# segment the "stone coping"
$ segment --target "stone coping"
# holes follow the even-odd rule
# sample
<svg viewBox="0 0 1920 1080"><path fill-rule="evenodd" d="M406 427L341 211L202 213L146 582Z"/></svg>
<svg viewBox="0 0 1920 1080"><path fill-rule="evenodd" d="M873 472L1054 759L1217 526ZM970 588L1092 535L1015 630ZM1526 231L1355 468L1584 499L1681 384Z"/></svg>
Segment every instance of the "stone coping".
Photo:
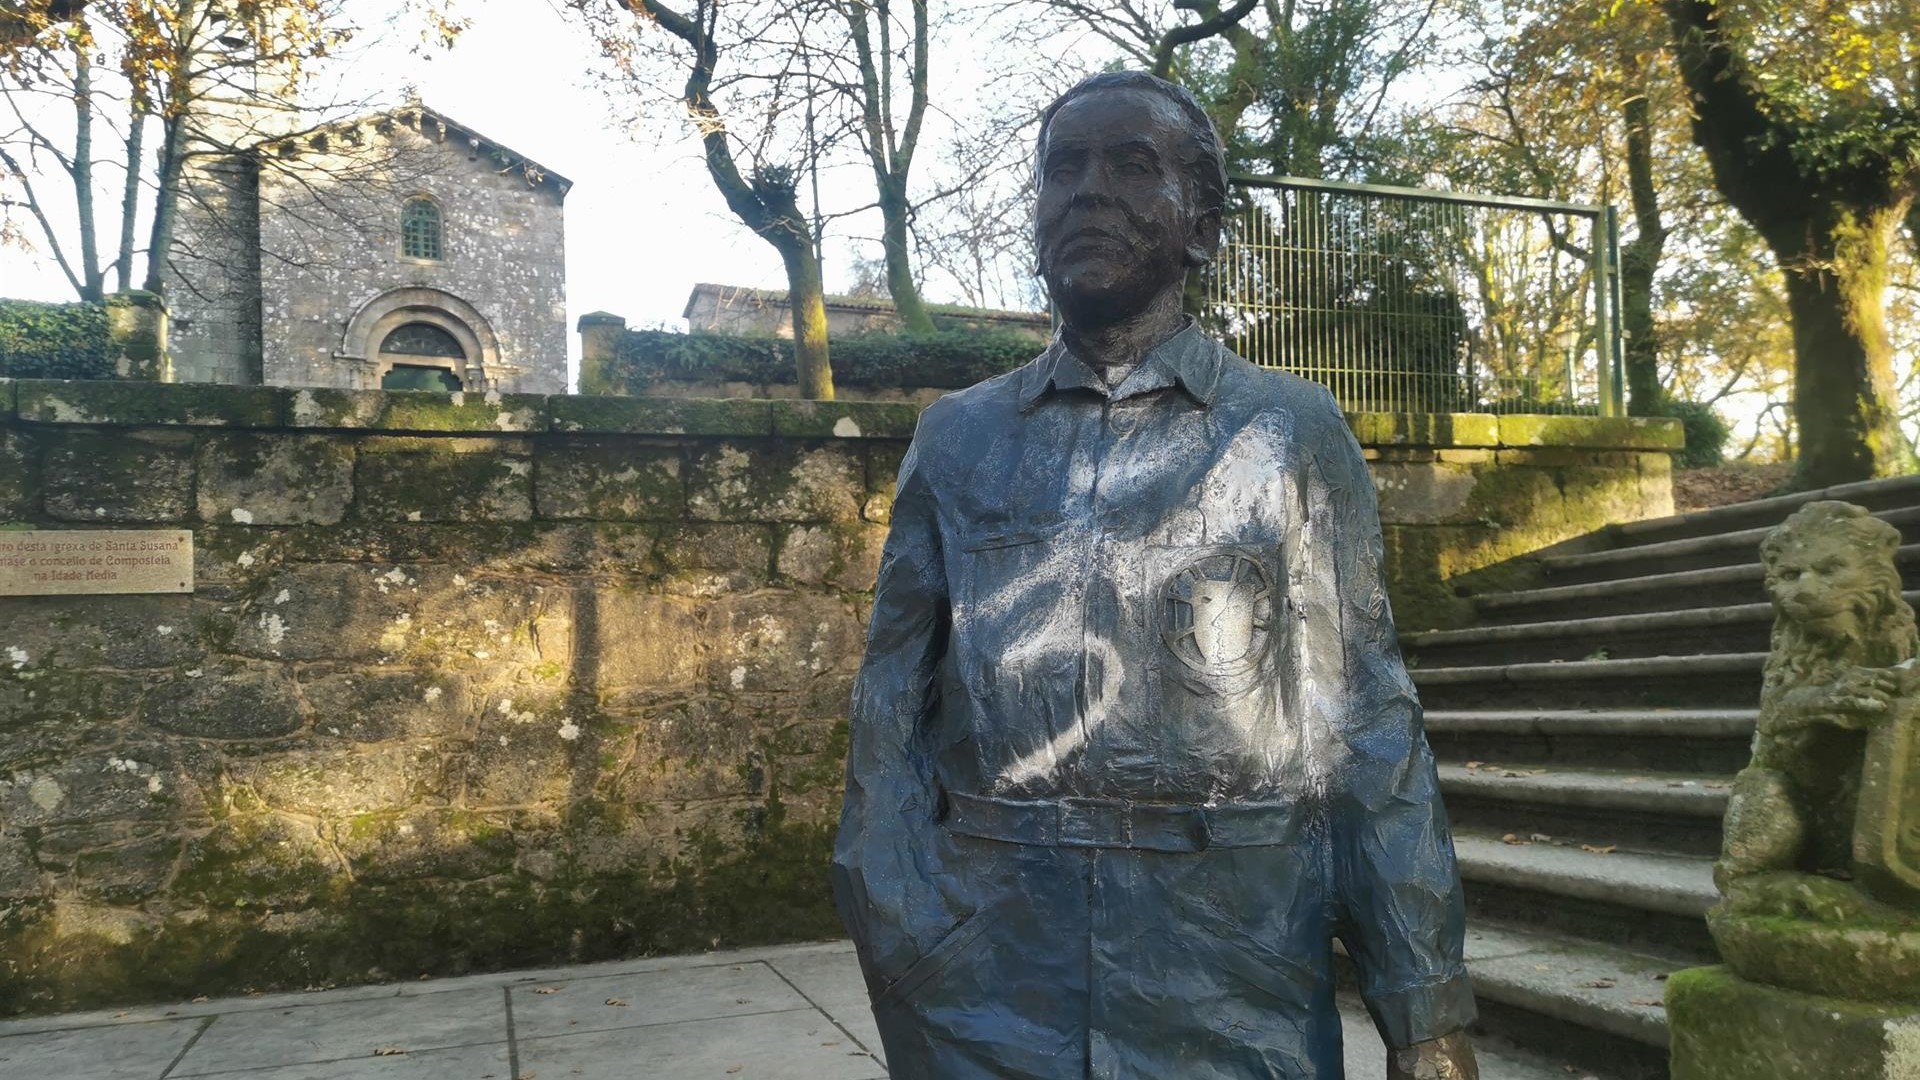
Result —
<svg viewBox="0 0 1920 1080"><path fill-rule="evenodd" d="M912 435L920 408L896 402L821 402L781 399L712 399L364 390L128 382L0 379L0 420L52 425L220 427L432 433L535 433L697 436L904 439ZM1683 447L1682 425L1673 419L1542 415L1351 413L1348 422L1364 446L1447 449L1556 448L1643 451L1673 451Z"/></svg>

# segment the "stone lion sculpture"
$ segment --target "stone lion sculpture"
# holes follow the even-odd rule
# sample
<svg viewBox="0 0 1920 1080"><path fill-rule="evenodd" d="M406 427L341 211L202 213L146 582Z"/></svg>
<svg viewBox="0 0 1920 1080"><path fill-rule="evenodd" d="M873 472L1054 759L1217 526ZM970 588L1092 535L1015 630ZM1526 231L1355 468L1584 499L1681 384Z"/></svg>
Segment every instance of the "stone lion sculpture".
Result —
<svg viewBox="0 0 1920 1080"><path fill-rule="evenodd" d="M1767 590L1775 615L1751 762L1734 781L1715 878L1724 901L1708 919L1726 961L1749 978L1817 993L1903 998L1920 989L1920 920L1856 885L1856 825L1871 732L1907 714L1920 684L1920 637L1894 561L1902 537L1895 527L1846 502L1822 501L1805 505L1769 534L1760 546Z"/></svg>

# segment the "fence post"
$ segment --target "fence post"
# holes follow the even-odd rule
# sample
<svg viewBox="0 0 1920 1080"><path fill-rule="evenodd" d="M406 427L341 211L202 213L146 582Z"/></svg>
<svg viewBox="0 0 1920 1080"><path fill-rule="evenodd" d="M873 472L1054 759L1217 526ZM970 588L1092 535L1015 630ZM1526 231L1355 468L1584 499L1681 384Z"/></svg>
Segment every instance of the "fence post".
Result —
<svg viewBox="0 0 1920 1080"><path fill-rule="evenodd" d="M1607 205L1594 218L1592 246L1596 354L1600 413L1605 417L1623 414L1620 397L1621 385L1620 358L1616 352L1615 302L1617 285L1616 274L1617 262L1613 248L1615 241L1615 210Z"/></svg>

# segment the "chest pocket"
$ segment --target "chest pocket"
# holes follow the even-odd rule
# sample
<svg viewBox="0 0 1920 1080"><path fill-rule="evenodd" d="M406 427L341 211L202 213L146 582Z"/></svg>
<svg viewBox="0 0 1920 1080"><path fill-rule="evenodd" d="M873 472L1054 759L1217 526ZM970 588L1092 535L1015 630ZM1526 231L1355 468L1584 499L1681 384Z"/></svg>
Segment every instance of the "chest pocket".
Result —
<svg viewBox="0 0 1920 1080"><path fill-rule="evenodd" d="M1167 679L1198 695L1233 698L1274 680L1288 609L1278 545L1157 545L1147 549L1144 589L1150 639L1155 639L1154 666Z"/></svg>

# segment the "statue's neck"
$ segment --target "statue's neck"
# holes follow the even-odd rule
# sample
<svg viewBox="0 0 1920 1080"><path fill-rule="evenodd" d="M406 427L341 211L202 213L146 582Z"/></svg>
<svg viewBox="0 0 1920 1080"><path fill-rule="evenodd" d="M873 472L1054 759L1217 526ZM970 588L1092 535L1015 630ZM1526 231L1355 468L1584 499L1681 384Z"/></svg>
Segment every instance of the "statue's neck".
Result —
<svg viewBox="0 0 1920 1080"><path fill-rule="evenodd" d="M1164 291L1142 310L1110 322L1067 321L1062 328L1063 341L1078 359L1102 373L1110 386L1115 385L1142 362L1149 352L1185 328L1186 317L1182 308L1183 290L1176 288Z"/></svg>

